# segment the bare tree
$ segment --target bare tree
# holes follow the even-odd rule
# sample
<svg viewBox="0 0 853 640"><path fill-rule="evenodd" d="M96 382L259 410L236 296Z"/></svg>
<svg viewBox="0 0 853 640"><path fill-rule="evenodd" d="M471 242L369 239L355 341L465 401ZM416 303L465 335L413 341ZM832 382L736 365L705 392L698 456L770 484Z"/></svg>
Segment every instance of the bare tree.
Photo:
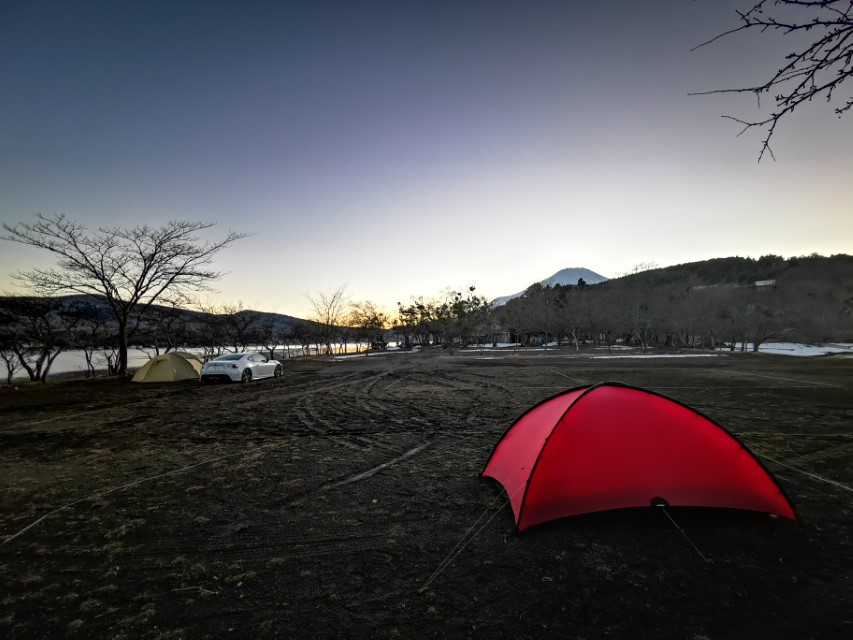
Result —
<svg viewBox="0 0 853 640"><path fill-rule="evenodd" d="M585 283L576 287L555 285L553 294L556 299L556 313L558 325L558 343L562 345L564 337L571 337L576 353L580 347L579 336L581 332L581 327L585 319L584 308L581 304L581 291L587 287Z"/></svg>
<svg viewBox="0 0 853 640"><path fill-rule="evenodd" d="M260 312L248 309L243 304L241 300L236 304L227 303L221 306L222 319L226 328L228 343L233 346L235 352L245 351L251 346L257 343L259 339L258 331L261 319Z"/></svg>
<svg viewBox="0 0 853 640"><path fill-rule="evenodd" d="M6 378L7 384L12 384L15 374L21 370L22 366L15 353L10 349L4 347L0 347L0 359L3 363L6 373Z"/></svg>
<svg viewBox="0 0 853 640"><path fill-rule="evenodd" d="M72 331L73 346L83 352L87 368L86 377L96 377L96 355L100 349L108 366L108 374L114 374L113 366L116 359L112 355L112 349L115 345L114 327L106 322L101 312L101 308L93 303L81 302L78 306L81 317L79 322Z"/></svg>
<svg viewBox="0 0 853 640"><path fill-rule="evenodd" d="M475 294L475 286L469 286L467 294L449 289L444 292L444 301L420 301L415 309L427 319L430 334L452 355L456 344L463 348L474 342L479 343L489 303L486 299Z"/></svg>
<svg viewBox="0 0 853 640"><path fill-rule="evenodd" d="M630 330L632 340L639 344L643 353L657 341L657 333L662 320L660 297L657 293L658 283L656 269L641 269L642 265L638 265L629 287L623 286L620 293L623 297L623 308L625 324Z"/></svg>
<svg viewBox="0 0 853 640"><path fill-rule="evenodd" d="M161 347L164 353L177 350L181 346L187 343L189 336L189 315L185 309L192 301L182 296L171 296L158 304L149 306L139 320L141 332L133 342L144 342L145 346L154 345L155 355L160 355Z"/></svg>
<svg viewBox="0 0 853 640"><path fill-rule="evenodd" d="M23 368L14 350L16 339L14 328L13 319L6 316L1 307L0 309L0 361L2 361L6 372L6 379L8 384L12 384L13 379L16 373Z"/></svg>
<svg viewBox="0 0 853 640"><path fill-rule="evenodd" d="M522 346L524 341L524 333L528 329L530 321L529 316L529 302L526 298L520 297L509 301L504 305L497 308L495 316L497 321L506 331L509 335L510 342L513 342L513 352L515 353L518 346Z"/></svg>
<svg viewBox="0 0 853 640"><path fill-rule="evenodd" d="M546 352L551 339L557 337L560 330L560 319L558 315L558 300L551 286L544 286L539 283L535 283L527 288L523 296L527 303L530 327L536 332L542 335L542 344Z"/></svg>
<svg viewBox="0 0 853 640"><path fill-rule="evenodd" d="M17 357L21 366L27 373L31 381L45 382L53 363L60 353L72 344L73 337L72 332L83 316L78 309L65 307L60 299L43 297L9 296L3 299L0 309L0 323L4 328L5 337L3 341Z"/></svg>
<svg viewBox="0 0 853 640"><path fill-rule="evenodd" d="M766 303L757 302L747 306L745 320L749 338L754 352L758 352L761 345L772 338L778 338L791 332L792 328L787 319L785 309L770 301Z"/></svg>
<svg viewBox="0 0 853 640"><path fill-rule="evenodd" d="M746 319L745 321L747 303L745 299L745 293L738 289L732 289L725 292L718 304L717 318L719 323L717 334L729 337L728 345L730 351L735 351L739 344L742 351L746 349Z"/></svg>
<svg viewBox="0 0 853 640"><path fill-rule="evenodd" d="M389 315L374 302L368 300L351 303L349 318L350 325L356 329L358 338L366 340L367 344L365 355L369 354L370 348L384 348L385 344L384 334L389 324Z"/></svg>
<svg viewBox="0 0 853 640"><path fill-rule="evenodd" d="M328 291L311 294L307 296L312 308L312 315L311 319L319 325L321 330L323 343L327 355L331 355L333 340L337 328L343 324L345 320L348 303L346 292L347 284Z"/></svg>
<svg viewBox="0 0 853 640"><path fill-rule="evenodd" d="M746 120L732 116L722 116L743 125L739 135L751 129L765 130L765 135L759 155L759 162L767 151L774 158L770 142L780 121L804 103L819 97L831 104L839 87L853 75L853 3L849 0L759 0L743 12L737 11L741 24L693 48L701 48L738 32L751 31L760 33L775 32L794 36L799 44L802 40L801 34L808 33L810 37L806 43L785 57L785 62L767 81L750 86L701 92L693 95L720 93L753 93L760 102L762 95L773 93L774 109L765 117L754 120ZM853 108L853 97L836 104L834 111L839 117Z"/></svg>
<svg viewBox="0 0 853 640"><path fill-rule="evenodd" d="M437 301L420 296L416 298L414 296L410 304L397 303L397 318L394 324L394 330L403 338L404 348L411 348L415 346L426 346L430 344L430 338L435 328L436 309L441 305Z"/></svg>
<svg viewBox="0 0 853 640"><path fill-rule="evenodd" d="M17 320L14 316L6 311L3 304L4 300L0 299L0 360L2 360L6 373L7 384L11 384L16 373L22 369L22 366L14 348L17 341L16 329L15 325Z"/></svg>
<svg viewBox="0 0 853 640"><path fill-rule="evenodd" d="M202 348L205 359L220 355L228 342L228 328L226 324L224 315L220 313L220 306L209 300L197 299L193 305L197 313L189 328L189 339L194 345Z"/></svg>
<svg viewBox="0 0 853 640"><path fill-rule="evenodd" d="M118 372L125 375L127 370L128 325L132 312L143 310L167 293L179 293L209 290L209 283L223 274L209 268L218 252L246 235L229 231L223 240L206 242L199 240L196 234L210 228L214 224L172 220L160 227L141 226L130 228L104 227L95 232L61 214L47 217L36 213L36 222L13 225L2 224L6 234L0 238L48 250L58 257L56 268L19 272L16 278L22 285L43 295L74 293L94 295L102 299L110 309L118 326L119 353Z"/></svg>
<svg viewBox="0 0 853 640"><path fill-rule="evenodd" d="M487 299L474 293L476 289L473 285L468 287L466 295L456 291L450 301L453 320L453 334L457 335L461 346L465 347L472 343L480 344L486 327L486 321L491 304Z"/></svg>
<svg viewBox="0 0 853 640"><path fill-rule="evenodd" d="M599 285L584 293L588 296L593 295L593 300L590 304L589 311L589 317L590 329L596 343L607 347L608 352L612 352L613 346L620 334L624 335L626 328L626 316L621 312L622 304L622 294L615 285L607 283L607 286Z"/></svg>
<svg viewBox="0 0 853 640"><path fill-rule="evenodd" d="M298 320L291 325L288 335L288 340L296 341L300 346L301 352L303 356L310 356L310 348L312 341L317 339L317 335L315 327L313 324L302 320Z"/></svg>
<svg viewBox="0 0 853 640"><path fill-rule="evenodd" d="M269 360L275 359L275 352L279 345L284 345L285 357L289 357L289 350L286 345L288 330L273 314L265 314L258 320L255 330L256 341L258 346L263 346L269 354Z"/></svg>

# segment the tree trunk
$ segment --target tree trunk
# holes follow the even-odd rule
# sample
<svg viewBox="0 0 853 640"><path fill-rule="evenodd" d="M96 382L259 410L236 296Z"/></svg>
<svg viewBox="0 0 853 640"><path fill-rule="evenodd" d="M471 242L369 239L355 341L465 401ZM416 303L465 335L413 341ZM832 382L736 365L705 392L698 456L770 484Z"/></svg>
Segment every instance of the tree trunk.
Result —
<svg viewBox="0 0 853 640"><path fill-rule="evenodd" d="M7 384L12 385L14 375L18 368L13 359L12 354L8 353L3 353L0 357L3 361L6 368L7 374Z"/></svg>
<svg viewBox="0 0 853 640"><path fill-rule="evenodd" d="M86 377L95 377L95 368L93 363L94 351L94 345L83 349L85 359L87 368Z"/></svg>
<svg viewBox="0 0 853 640"><path fill-rule="evenodd" d="M32 381L36 381L37 378L33 369L26 360L25 351L16 349L15 352L22 367L26 372L31 382Z"/></svg>
<svg viewBox="0 0 853 640"><path fill-rule="evenodd" d="M46 379L48 375L50 369L54 361L63 350L60 348L51 354L45 359L44 366L40 373L40 380L42 383L46 383Z"/></svg>
<svg viewBox="0 0 853 640"><path fill-rule="evenodd" d="M127 375L128 355L128 349L127 326L128 322L127 318L119 318L118 337L118 353L117 374L123 376Z"/></svg>

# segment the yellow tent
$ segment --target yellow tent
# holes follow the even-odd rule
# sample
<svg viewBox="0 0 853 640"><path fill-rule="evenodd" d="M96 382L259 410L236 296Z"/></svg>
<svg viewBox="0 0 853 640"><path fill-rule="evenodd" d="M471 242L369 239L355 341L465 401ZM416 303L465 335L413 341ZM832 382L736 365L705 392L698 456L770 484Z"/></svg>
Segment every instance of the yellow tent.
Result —
<svg viewBox="0 0 853 640"><path fill-rule="evenodd" d="M173 382L185 380L195 380L199 378L202 362L190 354L167 353L153 358L137 370L132 379L133 382L147 383L154 382Z"/></svg>
<svg viewBox="0 0 853 640"><path fill-rule="evenodd" d="M174 354L181 357L187 359L190 363L196 370L200 374L201 369L203 365L202 360L195 354L187 352L181 351L175 351Z"/></svg>

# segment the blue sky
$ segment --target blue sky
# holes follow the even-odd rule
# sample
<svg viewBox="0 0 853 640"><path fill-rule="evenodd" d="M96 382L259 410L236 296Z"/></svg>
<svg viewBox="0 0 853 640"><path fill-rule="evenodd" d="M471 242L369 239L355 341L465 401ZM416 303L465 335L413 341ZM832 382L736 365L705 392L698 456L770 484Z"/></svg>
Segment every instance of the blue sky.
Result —
<svg viewBox="0 0 853 640"><path fill-rule="evenodd" d="M778 161L756 162L761 141L720 116L754 114L754 99L746 95L688 96L689 92L750 84L767 79L792 45L783 38L745 33L690 53L693 46L736 24L735 2L665 0L644 2L429 2L3 2L0 13L0 219L13 224L35 213L64 213L88 226L157 224L174 218L216 222L213 237L230 229L253 234L222 254L216 266L228 272L211 298L304 317L309 310L306 294L347 284L351 296L393 306L397 301L472 284L489 297L512 293L565 267L585 267L611 277L649 260L664 265L732 255L839 253L853 248L853 217L848 193L853 119L838 119L823 102L808 105L782 125L772 145ZM0 290L16 290L9 277L16 269L49 264L49 255L5 242L0 245Z"/></svg>

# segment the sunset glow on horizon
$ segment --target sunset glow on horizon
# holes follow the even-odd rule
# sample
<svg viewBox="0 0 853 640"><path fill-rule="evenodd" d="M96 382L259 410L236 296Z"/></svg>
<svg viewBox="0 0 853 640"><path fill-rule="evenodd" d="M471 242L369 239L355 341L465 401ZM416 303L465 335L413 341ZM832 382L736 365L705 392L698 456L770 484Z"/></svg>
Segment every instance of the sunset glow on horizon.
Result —
<svg viewBox="0 0 853 640"><path fill-rule="evenodd" d="M751 116L756 100L747 94L688 96L692 92L753 84L773 73L793 46L782 37L744 33L690 53L690 48L736 25L738 2L661 2L644 3L487 2L145 3L15 3L0 10L0 72L6 98L0 106L0 220L10 224L31 219L32 213L65 214L89 227L153 225L176 219L216 222L211 239L232 230L252 234L219 255L215 267L227 272L210 298L300 317L311 313L306 294L346 285L352 299L372 299L393 312L396 302L470 285L489 298L513 293L566 267L584 267L612 278L645 261L666 265L730 256L833 254L853 252L853 210L849 192L853 114L838 119L823 100L803 106L781 125L772 143L776 159L757 162L761 135L743 134L725 115ZM0 292L20 291L11 279L16 270L54 264L51 254L4 241L0 253Z"/></svg>

